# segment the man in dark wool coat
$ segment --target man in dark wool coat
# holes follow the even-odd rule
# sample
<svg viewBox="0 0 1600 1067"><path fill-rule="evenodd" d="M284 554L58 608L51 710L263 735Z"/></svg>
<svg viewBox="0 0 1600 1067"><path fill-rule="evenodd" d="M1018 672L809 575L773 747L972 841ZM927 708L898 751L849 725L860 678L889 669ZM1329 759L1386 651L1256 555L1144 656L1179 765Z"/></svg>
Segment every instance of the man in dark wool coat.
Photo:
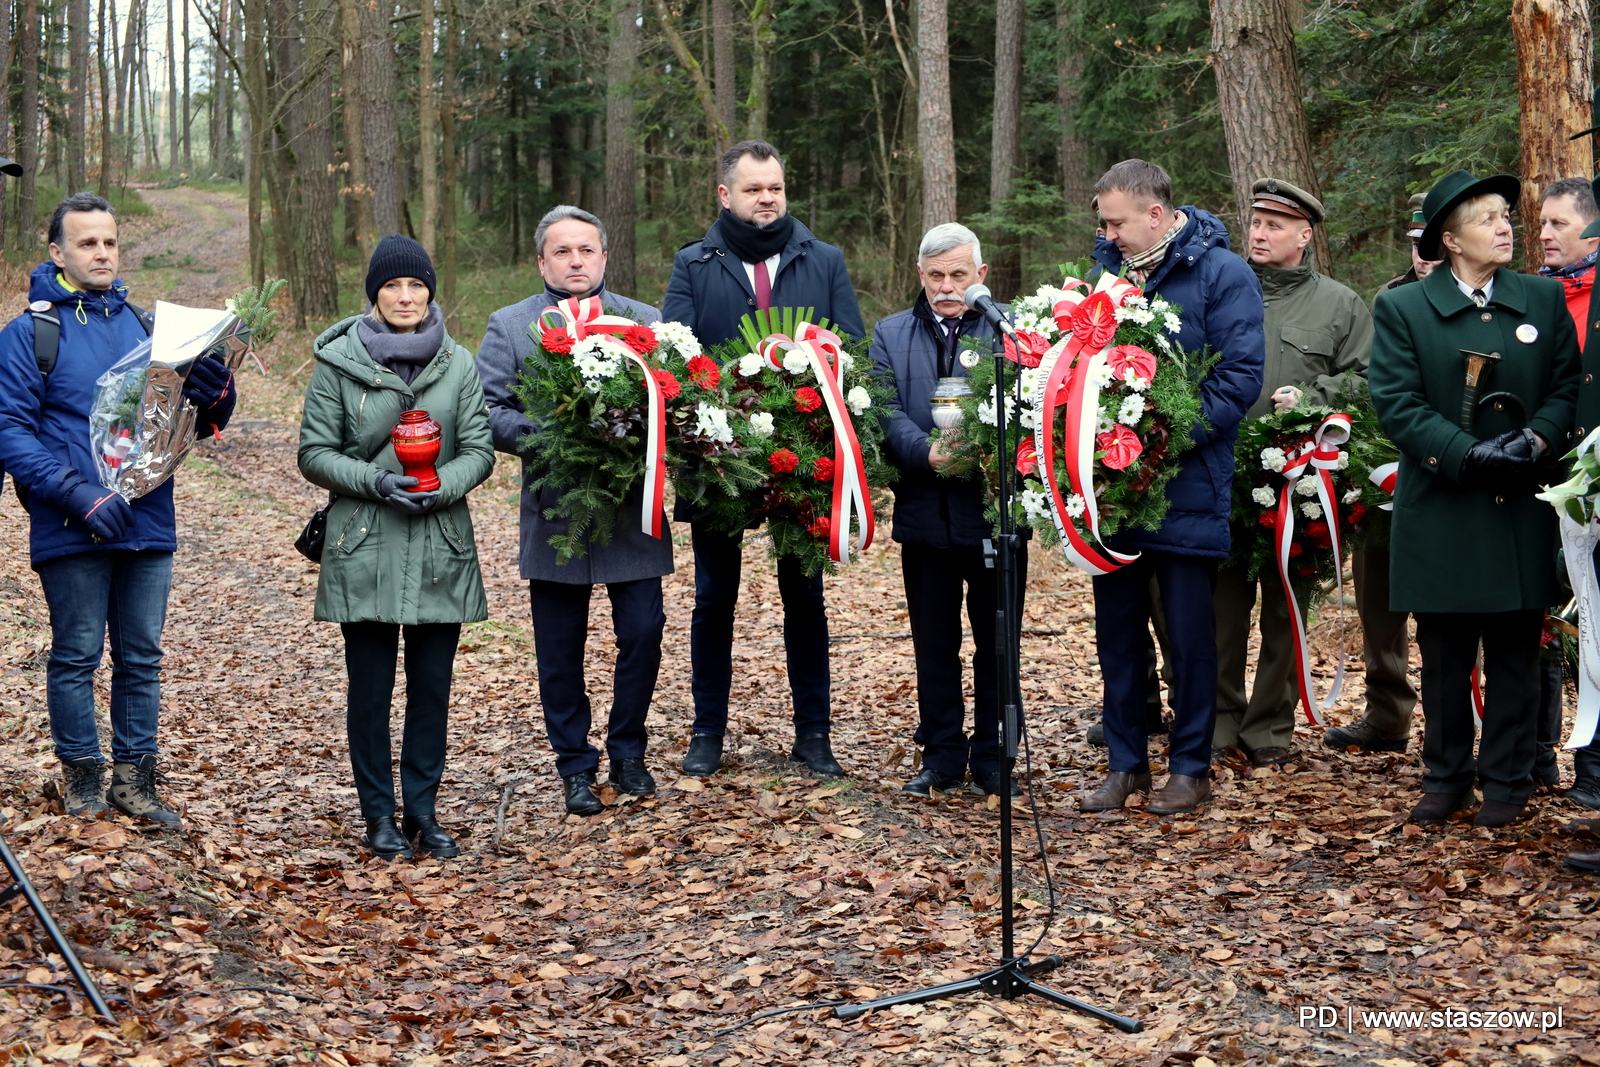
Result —
<svg viewBox="0 0 1600 1067"><path fill-rule="evenodd" d="M1126 160L1110 169L1094 186L1105 236L1093 256L1102 267L1181 307L1178 346L1194 354L1208 347L1219 359L1200 387L1204 421L1190 432L1197 446L1183 454L1179 473L1166 487L1171 509L1159 530L1125 530L1109 539L1108 548L1140 556L1134 563L1094 579L1097 643L1104 687L1104 722L1111 771L1103 785L1081 800L1082 811L1103 811L1122 807L1129 794L1151 789L1146 718L1151 576L1156 580L1166 620L1174 673L1168 781L1146 803L1150 813L1189 813L1209 796L1209 772L1218 672L1213 594L1219 564L1228 557L1234 447L1239 423L1261 392L1264 362L1263 299L1260 284L1245 261L1229 250L1229 236L1218 218L1193 206L1173 207L1170 178L1160 166L1141 160Z"/></svg>
<svg viewBox="0 0 1600 1067"><path fill-rule="evenodd" d="M664 319L685 324L708 349L740 336L739 320L759 308L810 308L841 336L860 337L865 333L852 284L840 250L821 241L787 211L783 164L772 144L746 140L732 146L721 161L718 194L723 209L703 239L688 244L678 251L662 310ZM688 775L713 775L721 764L731 685L733 620L741 578L741 534L729 535L702 522L695 509L680 500L673 519L691 522L697 593L691 621L692 688L695 716L683 771ZM838 776L844 772L831 751L829 642L821 572L808 577L796 560L787 557L778 563L778 584L784 610L784 639L796 737L789 757L821 775Z"/></svg>

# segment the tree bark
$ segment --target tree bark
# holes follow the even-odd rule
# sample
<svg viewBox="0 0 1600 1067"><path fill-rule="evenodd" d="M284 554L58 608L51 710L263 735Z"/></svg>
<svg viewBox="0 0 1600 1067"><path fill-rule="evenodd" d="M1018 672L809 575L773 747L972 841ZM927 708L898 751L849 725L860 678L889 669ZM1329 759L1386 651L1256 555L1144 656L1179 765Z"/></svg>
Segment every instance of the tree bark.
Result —
<svg viewBox="0 0 1600 1067"><path fill-rule="evenodd" d="M605 214L610 246L607 270L607 285L617 292L632 296L636 287L636 259L635 236L636 212L636 164L633 140L634 102L633 75L639 52L638 0L613 0L611 32L607 64L606 162L606 197ZM719 42L716 54L720 61L722 48Z"/></svg>
<svg viewBox="0 0 1600 1067"><path fill-rule="evenodd" d="M1292 0L1211 0L1213 65L1235 193L1235 223L1229 228L1241 238L1234 243L1241 246L1251 218L1252 183L1261 178L1276 177L1293 183L1315 196L1319 193L1295 50ZM1315 226L1312 245L1316 269L1331 274L1331 257L1325 226Z"/></svg>
<svg viewBox="0 0 1600 1067"><path fill-rule="evenodd" d="M359 4L362 32L361 69L363 140L366 152L367 180L375 232L380 236L401 232L398 120L396 104L398 92L391 4L368 1Z"/></svg>
<svg viewBox="0 0 1600 1067"><path fill-rule="evenodd" d="M362 30L358 0L339 0L340 26L342 49L341 91L344 116L344 135L346 186L340 191L348 196L347 204L353 209L355 237L361 260L361 274L364 275L375 244L375 226L367 177L365 148L363 137Z"/></svg>
<svg viewBox="0 0 1600 1067"><path fill-rule="evenodd" d="M164 97L164 103L167 116L167 171L174 173L178 172L179 120L178 112L179 108L176 51L176 23L173 0L167 0L166 37L167 79L167 90ZM86 5L87 0L78 0Z"/></svg>
<svg viewBox="0 0 1600 1067"><path fill-rule="evenodd" d="M297 329L304 328L306 321L303 257L306 251L301 197L299 193L299 154L307 145L307 111L303 80L306 75L305 39L302 31L297 0L266 0L267 40L266 54L268 91L260 109L267 115L263 164L273 221L273 241L277 275L286 280L292 307L292 325Z"/></svg>
<svg viewBox="0 0 1600 1067"><path fill-rule="evenodd" d="M1005 211L1004 204L1014 197L1020 152L1022 108L1022 54L1025 8L1025 0L996 0L995 82L991 146L990 212L998 216ZM1001 228L994 239L988 283L997 299L1009 301L1017 294L1022 282L1021 246L1017 238Z"/></svg>
<svg viewBox="0 0 1600 1067"><path fill-rule="evenodd" d="M712 88L707 81L703 67L691 52L664 0L653 0L658 20L673 52L680 65L690 76L697 102L705 117L708 136L713 143L716 156L720 157L731 146L730 133L718 110ZM757 0L758 9L764 4L770 4L771 0Z"/></svg>
<svg viewBox="0 0 1600 1067"><path fill-rule="evenodd" d="M19 130L19 160L25 171L18 181L17 212L17 243L21 248L30 249L36 244L36 173L38 165L38 134L40 28L37 0L21 0L18 31L16 35L20 40Z"/></svg>
<svg viewBox="0 0 1600 1067"><path fill-rule="evenodd" d="M939 224L958 221L952 109L949 70L947 0L921 0L918 10L917 47L919 94L918 139L921 152L924 202L923 232Z"/></svg>
<svg viewBox="0 0 1600 1067"><path fill-rule="evenodd" d="M768 134L771 89L777 42L774 24L776 0L756 0L751 12L753 55L750 91L747 100L747 139L765 140Z"/></svg>
<svg viewBox="0 0 1600 1067"><path fill-rule="evenodd" d="M441 152L443 163L443 173L440 186L440 204L439 223L444 235L442 271L440 275L443 308L452 334L459 329L456 295L457 271L457 235L458 169L456 138L455 95L457 48L460 33L454 0L446 0L445 26L446 34L443 51L441 127Z"/></svg>
<svg viewBox="0 0 1600 1067"><path fill-rule="evenodd" d="M336 113L333 99L332 56L321 51L307 60L317 64L317 73L296 102L300 139L295 151L300 197L300 237L302 252L302 290L305 316L313 320L325 320L338 315L338 299L333 221L335 202L333 117ZM300 15L304 39L321 48L321 43L338 39L337 13L332 0L307 0Z"/></svg>
<svg viewBox="0 0 1600 1067"><path fill-rule="evenodd" d="M182 99L184 172L191 175L194 170L192 147L191 81L191 59L190 5L186 1L183 6L183 82Z"/></svg>
<svg viewBox="0 0 1600 1067"><path fill-rule="evenodd" d="M433 86L434 74L434 0L421 0L419 51L418 114L421 206L422 215L419 239L431 258L434 254L438 192L438 181L434 131L435 119Z"/></svg>
<svg viewBox="0 0 1600 1067"><path fill-rule="evenodd" d="M1588 0L1512 0L1511 22L1517 55L1522 192L1524 268L1531 271L1544 261L1536 212L1543 187L1563 177L1589 178L1593 173L1593 140L1586 136L1572 142L1568 137L1590 126L1594 90L1592 34Z"/></svg>
<svg viewBox="0 0 1600 1067"><path fill-rule="evenodd" d="M259 287L265 283L265 246L261 216L261 203L269 128L265 114L267 97L265 0L243 0L242 13L244 17L244 62L249 114L249 154L246 185L249 255L252 285Z"/></svg>
<svg viewBox="0 0 1600 1067"><path fill-rule="evenodd" d="M89 0L71 0L67 28L69 39L70 60L68 73L70 80L68 110L67 183L70 193L79 191L87 187L86 164L89 141L86 126L88 110L88 83L91 73L89 58L90 10Z"/></svg>
<svg viewBox="0 0 1600 1067"><path fill-rule="evenodd" d="M730 132L736 129L736 49L732 0L710 0L712 31L715 93L717 109L725 127Z"/></svg>
<svg viewBox="0 0 1600 1067"><path fill-rule="evenodd" d="M99 151L100 163L97 184L98 195L105 197L109 194L110 184L111 130L110 80L107 56L107 32L109 28L113 31L112 55L115 48L114 28L107 25L107 0L99 0L98 5L99 32L96 36L96 58L99 94ZM0 106L0 126L4 126L4 109ZM0 69L7 68L0 48ZM4 25L0 23L0 36L4 35ZM0 205L0 220L3 220L3 205ZM0 234L4 231L3 221L0 221Z"/></svg>
<svg viewBox="0 0 1600 1067"><path fill-rule="evenodd" d="M12 6L9 0L0 0L0 71L10 71L12 58ZM9 101L10 92L0 92L0 156L11 157L10 142L11 127ZM0 179L0 251L7 247L9 198L6 179ZM102 30L104 25L102 5Z"/></svg>
<svg viewBox="0 0 1600 1067"><path fill-rule="evenodd" d="M215 20L212 53L212 88L208 118L208 157L212 173L220 176L223 151L223 103L226 73L222 51L222 41L227 40L228 0L219 0Z"/></svg>
<svg viewBox="0 0 1600 1067"><path fill-rule="evenodd" d="M1061 0L1058 7L1057 109L1062 124L1060 147L1063 200L1070 217L1087 224L1078 226L1083 232L1073 234L1072 247L1081 247L1092 233L1093 214L1089 209L1095 176L1092 172L1089 144L1077 134L1076 119L1081 93L1078 82L1082 75L1083 61L1082 43L1076 38L1068 0Z"/></svg>

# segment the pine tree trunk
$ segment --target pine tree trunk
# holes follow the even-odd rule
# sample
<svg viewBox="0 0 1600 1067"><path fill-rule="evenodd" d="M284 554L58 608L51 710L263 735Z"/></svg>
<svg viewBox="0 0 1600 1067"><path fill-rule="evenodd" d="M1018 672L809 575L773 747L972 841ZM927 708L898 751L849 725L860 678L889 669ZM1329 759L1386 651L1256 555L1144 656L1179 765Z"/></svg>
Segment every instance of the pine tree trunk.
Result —
<svg viewBox="0 0 1600 1067"><path fill-rule="evenodd" d="M636 288L636 166L633 140L634 102L633 76L639 49L638 0L613 0L611 31L607 63L606 164L606 196L605 214L610 246L607 270L607 285L617 292L632 297ZM718 43L716 55L720 62L723 47ZM718 91L722 88L719 64Z"/></svg>
<svg viewBox="0 0 1600 1067"><path fill-rule="evenodd" d="M601 216L606 210L606 195L604 187L604 161L603 154L606 143L605 116L597 111L589 117L584 137L582 196L581 204L586 210ZM601 161L597 167L592 161L598 157Z"/></svg>
<svg viewBox="0 0 1600 1067"><path fill-rule="evenodd" d="M344 137L346 185L347 202L361 258L361 271L364 275L375 244L375 228L366 168L366 153L363 137L364 118L362 72L362 28L360 18L360 0L339 0L342 55L341 89L344 118Z"/></svg>
<svg viewBox="0 0 1600 1067"><path fill-rule="evenodd" d="M1080 213L1093 222L1089 209L1095 177L1092 171L1089 144L1077 134L1076 117L1080 100L1079 79L1082 75L1083 61L1082 43L1076 36L1068 2L1062 0L1058 6L1057 110L1062 124L1061 139L1062 188L1065 206L1069 212Z"/></svg>
<svg viewBox="0 0 1600 1067"><path fill-rule="evenodd" d="M736 49L732 0L710 0L714 62L714 84L717 109L727 130L736 130Z"/></svg>
<svg viewBox="0 0 1600 1067"><path fill-rule="evenodd" d="M1217 88L1235 194L1236 217L1229 227L1237 247L1243 247L1251 216L1252 184L1262 177L1282 178L1317 196L1319 192L1295 51L1292 0L1211 0L1212 27L1211 42ZM1313 229L1313 248L1316 270L1331 274L1331 258L1325 225Z"/></svg>
<svg viewBox="0 0 1600 1067"><path fill-rule="evenodd" d="M452 334L459 329L456 292L457 274L457 234L458 168L456 136L457 132L454 106L458 39L460 32L454 0L446 0L445 40L443 51L441 127L441 149L443 172L440 187L440 226L443 232L443 261L440 276L443 308Z"/></svg>
<svg viewBox="0 0 1600 1067"><path fill-rule="evenodd" d="M191 80L191 58L190 5L185 2L183 16L183 70L182 115L184 169L185 173L192 175L194 170L192 147Z"/></svg>
<svg viewBox="0 0 1600 1067"><path fill-rule="evenodd" d="M267 97L265 0L243 0L244 30L244 62L249 112L249 154L246 185L249 253L251 284L258 287L265 283L265 246L261 216L262 190L269 130L265 115Z"/></svg>
<svg viewBox="0 0 1600 1067"><path fill-rule="evenodd" d="M708 134L716 154L719 158L731 145L731 133L724 123L718 110L713 90L706 77L703 67L691 52L664 0L653 0L659 24L680 65L690 76L696 99L705 117ZM753 81L761 76L761 51L758 37L757 56L757 69L753 74ZM756 12L770 7L772 0L756 0ZM761 118L764 124L765 116L764 110Z"/></svg>
<svg viewBox="0 0 1600 1067"><path fill-rule="evenodd" d="M923 231L943 223L958 221L957 195L949 64L947 0L921 0L918 7L917 50L919 95L918 138L922 161L923 197Z"/></svg>
<svg viewBox="0 0 1600 1067"><path fill-rule="evenodd" d="M777 41L774 26L776 0L757 0L751 12L753 55L750 92L747 101L747 138L752 139L767 139L771 90Z"/></svg>
<svg viewBox="0 0 1600 1067"><path fill-rule="evenodd" d="M366 152L367 179L374 226L379 237L401 232L398 119L396 104L398 89L396 74L394 29L391 21L392 5L367 0L359 5L362 31L362 69L361 73L363 140Z"/></svg>
<svg viewBox="0 0 1600 1067"><path fill-rule="evenodd" d="M19 24L16 35L20 46L19 125L19 160L25 171L18 181L17 214L17 245L27 251L36 245L36 175L39 153L38 134L40 25L37 0L21 0Z"/></svg>
<svg viewBox="0 0 1600 1067"><path fill-rule="evenodd" d="M298 187L298 154L307 148L305 92L294 91L304 74L305 51L297 0L265 0L269 33L266 51L268 91L261 109L269 118L263 165L273 217L273 243L277 275L286 280L292 308L292 325L299 330L306 324L304 256L306 246L302 218L302 201ZM177 140L173 141L173 153L177 151Z"/></svg>
<svg viewBox="0 0 1600 1067"><path fill-rule="evenodd" d="M89 141L86 126L88 107L88 81L91 75L88 50L90 28L90 0L71 0L67 22L70 57L68 73L70 80L68 103L67 185L69 192L77 192L87 187L86 164Z"/></svg>
<svg viewBox="0 0 1600 1067"><path fill-rule="evenodd" d="M226 70L221 41L228 39L229 0L218 0L215 33L217 38L212 47L212 62L213 82L208 123L208 155L211 172L220 176L223 172L222 162L224 151L224 100L226 96Z"/></svg>
<svg viewBox="0 0 1600 1067"><path fill-rule="evenodd" d="M1003 204L1015 195L1017 169L1019 164L1022 108L1022 53L1025 7L1025 0L996 0L995 86L992 127L990 207L992 214L1004 211ZM993 242L993 253L987 256L991 264L987 282L998 300L1011 300L1022 285L1021 244L1016 237L1002 230Z"/></svg>
<svg viewBox="0 0 1600 1067"><path fill-rule="evenodd" d="M1511 24L1516 47L1520 108L1519 117L1523 218L1537 220L1536 210L1544 187L1563 177L1589 178L1593 173L1593 141L1590 137L1568 140L1574 134L1593 125L1590 117L1594 92L1592 34L1588 0L1512 0ZM1524 270L1533 270L1544 261L1538 226L1524 222Z"/></svg>
<svg viewBox="0 0 1600 1067"><path fill-rule="evenodd" d="M435 111L433 87L434 75L434 33L435 11L434 0L421 0L419 52L418 113L421 208L422 215L419 240L432 258L435 250L435 229L437 216L438 184L434 129Z"/></svg>
<svg viewBox="0 0 1600 1067"><path fill-rule="evenodd" d="M12 50L12 8L10 0L0 0L0 71L11 70ZM11 157L10 141L11 127L9 100L10 93L0 91L0 156ZM8 210L10 202L7 179L0 177L0 252L8 246Z"/></svg>
<svg viewBox="0 0 1600 1067"><path fill-rule="evenodd" d="M99 32L96 36L96 54L99 94L99 172L97 184L97 194L105 198L110 192L111 124L110 84L107 45L107 0L98 0L98 14ZM115 56L115 35L112 27L111 56ZM2 108L0 108L0 126L4 125ZM4 231L3 221L0 221L0 234ZM6 65L0 61L0 70ZM1 7L5 0L0 0Z"/></svg>
<svg viewBox="0 0 1600 1067"><path fill-rule="evenodd" d="M166 37L167 49L167 89L164 100L167 117L167 168L170 173L178 172L179 121L178 108L176 41L176 23L172 0L167 1Z"/></svg>
<svg viewBox="0 0 1600 1067"><path fill-rule="evenodd" d="M303 117L303 143L297 153L301 206L301 229L304 254L303 285L305 314L312 321L333 318L339 312L335 255L334 216L336 183L329 171L334 163L333 117L336 113L333 97L332 56L325 56L318 60L319 69L297 106ZM337 14L332 0L310 0L301 10L306 40L337 40Z"/></svg>

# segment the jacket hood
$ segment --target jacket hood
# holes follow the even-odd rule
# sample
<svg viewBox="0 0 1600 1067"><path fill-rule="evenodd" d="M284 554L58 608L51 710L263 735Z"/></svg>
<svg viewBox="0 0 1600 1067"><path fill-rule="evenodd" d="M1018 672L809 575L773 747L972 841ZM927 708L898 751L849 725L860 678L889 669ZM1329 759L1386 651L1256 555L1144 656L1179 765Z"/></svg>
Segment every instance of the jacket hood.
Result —
<svg viewBox="0 0 1600 1067"><path fill-rule="evenodd" d="M68 288L63 282L60 269L52 261L45 261L34 268L30 274L29 302L45 301L53 305L71 305L104 310L108 314L119 310L126 303L127 287L119 277L108 290L77 290Z"/></svg>
<svg viewBox="0 0 1600 1067"><path fill-rule="evenodd" d="M1216 215L1192 205L1183 205L1178 208L1189 220L1172 243L1166 262L1156 269L1153 276L1161 274L1172 264L1181 259L1188 261L1191 265L1208 251L1219 248L1227 250L1231 248L1230 238L1226 228ZM1114 242L1102 239L1097 244L1091 258L1112 273L1120 272L1124 256Z"/></svg>
<svg viewBox="0 0 1600 1067"><path fill-rule="evenodd" d="M313 346L315 358L358 382L376 384L386 380L393 387L418 391L431 381L437 360L430 364L409 386L392 370L373 361L355 328L363 316L355 315L335 323L318 336ZM441 340L440 352L453 351L457 345L446 330Z"/></svg>

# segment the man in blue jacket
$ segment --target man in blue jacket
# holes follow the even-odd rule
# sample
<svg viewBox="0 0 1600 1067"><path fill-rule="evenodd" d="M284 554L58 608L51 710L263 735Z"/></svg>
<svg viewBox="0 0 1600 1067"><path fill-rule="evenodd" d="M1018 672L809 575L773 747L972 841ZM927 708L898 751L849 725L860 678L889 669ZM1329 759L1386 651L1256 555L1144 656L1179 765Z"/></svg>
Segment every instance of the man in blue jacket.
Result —
<svg viewBox="0 0 1600 1067"><path fill-rule="evenodd" d="M1137 159L1117 163L1094 186L1105 235L1093 254L1098 264L1181 307L1178 346L1192 354L1208 348L1220 358L1201 386L1203 422L1190 432L1197 446L1183 454L1179 473L1165 489L1171 508L1159 530L1124 530L1108 541L1116 551L1141 553L1137 562L1094 579L1097 638L1104 688L1104 720L1111 771L1103 786L1082 800L1082 811L1102 811L1121 807L1130 793L1151 789L1145 717L1151 575L1156 579L1166 619L1174 676L1169 698L1174 711L1167 783L1148 798L1147 811L1164 814L1191 811L1209 795L1209 770L1218 674L1213 593L1218 566L1228 556L1234 448L1238 425L1261 391L1264 363L1263 300L1259 282L1245 261L1230 251L1227 231L1214 215L1191 206L1173 208L1170 178L1160 166Z"/></svg>
<svg viewBox="0 0 1600 1067"><path fill-rule="evenodd" d="M686 324L708 350L740 336L739 320L758 309L791 307L812 310L839 334L857 338L866 334L841 250L820 241L787 211L783 164L774 147L762 140L737 143L722 157L718 193L723 210L703 239L684 246L677 254L662 309L664 320ZM692 508L679 501L673 519L690 522L696 569L696 599L691 621L692 689L696 715L683 768L686 774L710 775L720 767L732 676L733 621L741 577L741 537L705 526ZM784 608L784 640L794 712L795 743L790 756L817 774L836 776L844 772L832 754L828 634L821 573L808 577L793 558L778 562L779 589Z"/></svg>
<svg viewBox="0 0 1600 1067"><path fill-rule="evenodd" d="M40 578L50 614L52 643L47 670L47 703L56 751L64 767L64 803L69 813L96 816L110 803L131 816L163 826L177 827L181 819L156 793L161 640L176 542L172 480L131 502L99 483L90 449L89 414L98 378L147 335L118 278L118 229L111 204L94 194L78 193L60 202L49 220L49 260L31 272L30 309L0 331L0 461L26 498L31 520L31 563ZM204 437L226 426L236 400L231 371L209 356L192 367L183 392L198 408ZM104 767L96 722L92 681L109 631L111 652L112 785L104 793ZM53 364L47 346L36 342L37 315L60 320Z"/></svg>

